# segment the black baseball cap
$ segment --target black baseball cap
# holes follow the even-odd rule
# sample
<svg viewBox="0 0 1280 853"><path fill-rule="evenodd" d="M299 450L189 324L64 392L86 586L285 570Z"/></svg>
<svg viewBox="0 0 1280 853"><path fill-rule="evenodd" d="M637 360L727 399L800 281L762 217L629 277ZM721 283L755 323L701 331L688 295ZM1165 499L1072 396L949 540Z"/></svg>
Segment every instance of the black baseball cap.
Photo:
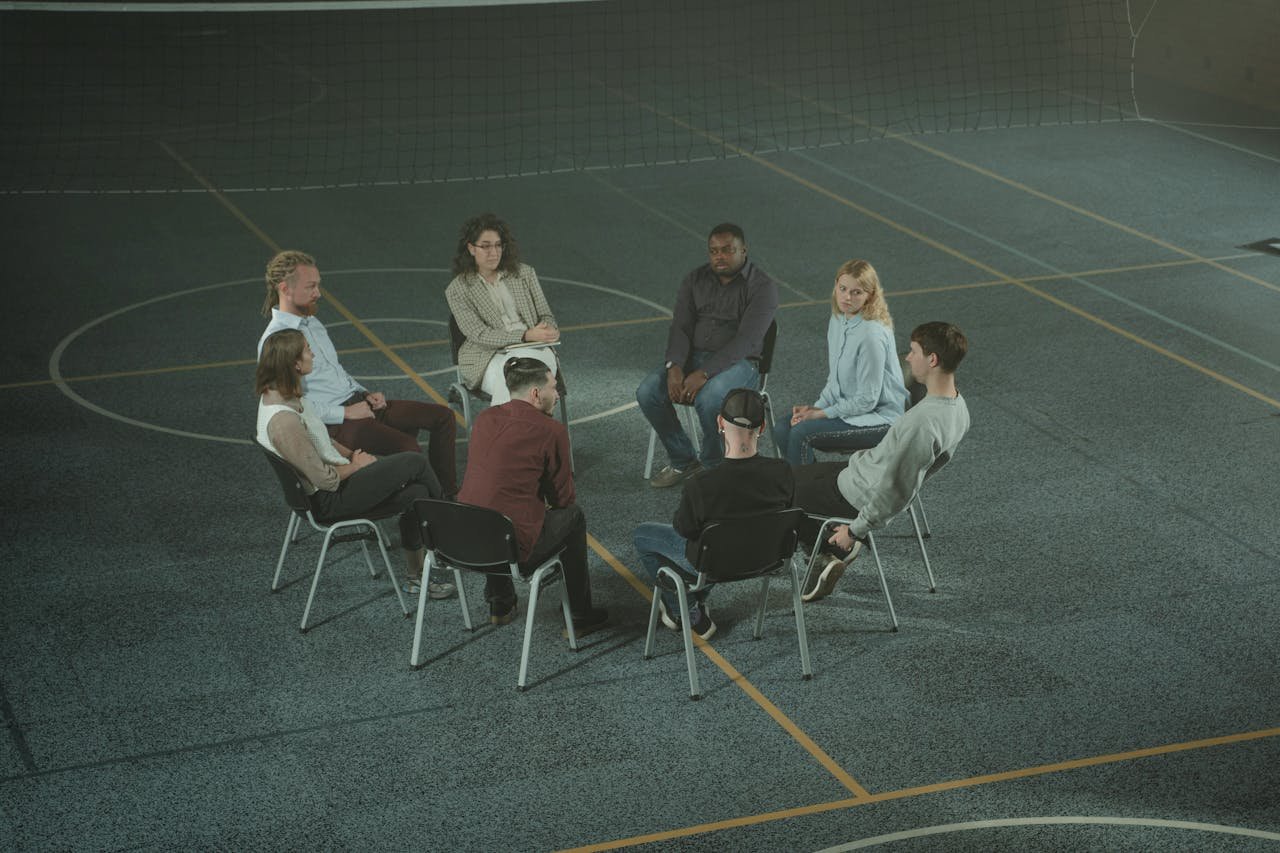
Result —
<svg viewBox="0 0 1280 853"><path fill-rule="evenodd" d="M762 394L750 388L735 388L728 392L723 402L720 412L725 421L739 427L753 430L759 428L765 423L766 409Z"/></svg>

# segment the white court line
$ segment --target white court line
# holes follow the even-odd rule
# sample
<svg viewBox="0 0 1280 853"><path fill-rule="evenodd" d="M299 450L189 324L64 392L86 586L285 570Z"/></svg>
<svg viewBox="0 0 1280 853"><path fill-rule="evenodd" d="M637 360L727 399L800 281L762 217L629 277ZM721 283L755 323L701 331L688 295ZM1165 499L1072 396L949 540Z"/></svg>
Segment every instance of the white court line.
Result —
<svg viewBox="0 0 1280 853"><path fill-rule="evenodd" d="M1280 841L1280 833L1214 824L1174 820L1093 816L1045 816L1038 817L997 819L930 826L877 836L823 849L816 853L842 853L903 840L963 831L1003 827L1061 825L1098 825L1180 829L1250 837Z"/></svg>
<svg viewBox="0 0 1280 853"><path fill-rule="evenodd" d="M227 437L173 428L139 420L114 412L94 403L72 390L62 373L61 361L66 350L85 332L110 320L140 308L206 291L238 286L262 281L255 277L201 286L165 294L125 306L90 320L64 337L55 347L49 358L49 376L55 387L76 404L107 418L124 424L175 436L232 444L248 445L252 443L249 439ZM580 281L549 276L540 276L541 280L558 282L610 294L654 308L670 317L671 311L644 298L616 289ZM358 268L330 270L323 274L330 276L381 273L450 273L445 268ZM448 325L443 321L414 318L376 318L362 322L408 322L439 325ZM581 423L619 413L637 405L633 402L607 411L575 420L571 424ZM443 369L419 375L434 375L454 371L453 365ZM344 320L325 325L329 328L351 324ZM406 379L405 374L395 374L393 379Z"/></svg>

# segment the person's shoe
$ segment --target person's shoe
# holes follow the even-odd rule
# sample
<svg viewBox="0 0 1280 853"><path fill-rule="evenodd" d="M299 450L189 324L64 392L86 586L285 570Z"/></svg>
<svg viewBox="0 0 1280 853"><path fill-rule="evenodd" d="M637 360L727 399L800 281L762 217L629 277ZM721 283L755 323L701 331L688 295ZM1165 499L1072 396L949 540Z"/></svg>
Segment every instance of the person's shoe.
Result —
<svg viewBox="0 0 1280 853"><path fill-rule="evenodd" d="M846 558L831 558L824 568L809 579L801 597L804 602L816 601L826 597L833 591L837 583L847 567L857 556L860 552L862 544L860 540L855 540L853 549Z"/></svg>
<svg viewBox="0 0 1280 853"><path fill-rule="evenodd" d="M681 627L678 619L670 614L663 599L660 596L658 602L660 618L664 626L673 631L678 631Z"/></svg>
<svg viewBox="0 0 1280 853"><path fill-rule="evenodd" d="M649 484L655 488L668 488L681 483L700 470L702 466L699 462L695 461L682 469L678 469L671 465L666 466L650 477Z"/></svg>
<svg viewBox="0 0 1280 853"><path fill-rule="evenodd" d="M704 607L692 609L690 631L704 640L708 640L715 634L717 627L711 618L708 610Z"/></svg>
<svg viewBox="0 0 1280 853"><path fill-rule="evenodd" d="M490 616L489 620L491 625L503 625L511 623L516 617L518 610L518 601L514 600L510 602L490 602Z"/></svg>
<svg viewBox="0 0 1280 853"><path fill-rule="evenodd" d="M449 598L455 594L456 589L453 583L428 581L428 598L437 600ZM409 578L402 585L401 590L407 594L416 596L420 593L421 578Z"/></svg>
<svg viewBox="0 0 1280 853"><path fill-rule="evenodd" d="M577 638L581 638L605 627L609 624L608 610L601 608L592 608L586 615L573 616L574 633ZM567 629L562 629L562 637L568 638L568 633Z"/></svg>

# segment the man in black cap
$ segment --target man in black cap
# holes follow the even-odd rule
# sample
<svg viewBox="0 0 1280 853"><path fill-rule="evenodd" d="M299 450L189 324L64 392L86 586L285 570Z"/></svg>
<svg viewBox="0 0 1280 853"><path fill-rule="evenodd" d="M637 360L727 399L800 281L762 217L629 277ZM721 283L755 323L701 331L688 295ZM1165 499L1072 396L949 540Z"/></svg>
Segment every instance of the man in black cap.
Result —
<svg viewBox="0 0 1280 853"><path fill-rule="evenodd" d="M700 471L684 482L682 497L671 525L644 522L635 529L634 539L641 563L651 580L656 580L659 567L665 565L674 568L693 582L698 577L692 563L696 558L696 542L704 526L715 521L790 507L793 501L794 480L791 466L784 460L758 455L758 443L766 421L766 409L762 395L750 388L735 388L726 395L717 418L719 433L723 436L724 462L716 468ZM705 603L707 593L704 589L690 606L690 629L705 640L715 634L716 628ZM674 594L663 590L659 604L662 621L671 630L680 628L678 600Z"/></svg>

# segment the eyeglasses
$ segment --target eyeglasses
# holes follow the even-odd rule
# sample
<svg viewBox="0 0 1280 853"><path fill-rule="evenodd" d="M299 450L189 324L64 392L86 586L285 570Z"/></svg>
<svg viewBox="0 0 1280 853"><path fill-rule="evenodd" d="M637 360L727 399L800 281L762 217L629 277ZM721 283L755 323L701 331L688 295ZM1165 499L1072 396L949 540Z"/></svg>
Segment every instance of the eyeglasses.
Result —
<svg viewBox="0 0 1280 853"><path fill-rule="evenodd" d="M504 242L491 242L489 243L471 243L475 248L482 251L498 250L499 251L503 250L504 246Z"/></svg>

